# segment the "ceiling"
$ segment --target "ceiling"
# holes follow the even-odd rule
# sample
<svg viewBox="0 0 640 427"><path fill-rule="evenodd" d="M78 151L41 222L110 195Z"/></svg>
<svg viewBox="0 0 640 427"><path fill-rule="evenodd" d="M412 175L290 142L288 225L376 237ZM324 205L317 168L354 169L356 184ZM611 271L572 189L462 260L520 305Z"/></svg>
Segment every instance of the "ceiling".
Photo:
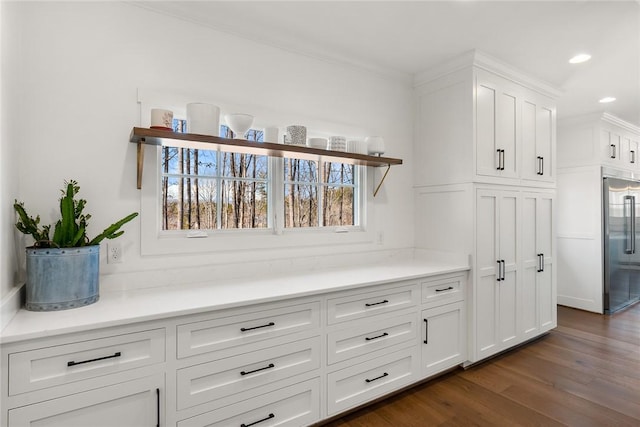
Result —
<svg viewBox="0 0 640 427"><path fill-rule="evenodd" d="M478 49L562 90L563 94L558 101L558 114L560 118L589 113L606 111L640 127L640 1L455 1L169 1L133 2L140 6L280 48L331 60L344 62L376 72L405 79L473 49ZM573 65L568 63L569 58L580 52L591 53L592 59L586 63ZM611 104L601 104L597 101L606 96L618 98Z"/></svg>

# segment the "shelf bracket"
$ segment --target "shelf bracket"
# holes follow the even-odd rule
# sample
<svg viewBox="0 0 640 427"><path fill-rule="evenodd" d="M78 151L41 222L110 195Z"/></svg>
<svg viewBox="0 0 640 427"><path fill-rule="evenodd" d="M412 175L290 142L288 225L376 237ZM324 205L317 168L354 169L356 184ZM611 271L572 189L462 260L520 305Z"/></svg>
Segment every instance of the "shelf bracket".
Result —
<svg viewBox="0 0 640 427"><path fill-rule="evenodd" d="M384 181L391 167L391 164L387 164L387 168L382 177L380 181L376 187L375 191L374 191L373 195L375 198Z"/></svg>
<svg viewBox="0 0 640 427"><path fill-rule="evenodd" d="M137 189L141 189L142 187L143 166L144 158L144 147L143 143L144 139L137 142Z"/></svg>

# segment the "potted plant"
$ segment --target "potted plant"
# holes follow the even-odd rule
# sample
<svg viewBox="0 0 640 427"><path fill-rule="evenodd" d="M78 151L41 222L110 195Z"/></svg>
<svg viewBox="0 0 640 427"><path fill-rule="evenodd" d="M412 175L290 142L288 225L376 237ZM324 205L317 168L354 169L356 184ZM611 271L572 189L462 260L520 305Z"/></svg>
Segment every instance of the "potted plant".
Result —
<svg viewBox="0 0 640 427"><path fill-rule="evenodd" d="M87 225L91 215L83 213L87 200L75 198L80 188L75 180L66 181L60 200L60 218L55 225L52 238L50 237L51 225L40 226L40 216L33 218L26 213L23 202L15 201L14 208L18 216L16 228L23 233L32 236L36 243L26 249L26 309L33 311L51 311L68 309L92 304L99 299L99 243L104 239L113 239L125 233L120 228L137 216L137 212L131 214L111 225L91 240L87 235Z"/></svg>

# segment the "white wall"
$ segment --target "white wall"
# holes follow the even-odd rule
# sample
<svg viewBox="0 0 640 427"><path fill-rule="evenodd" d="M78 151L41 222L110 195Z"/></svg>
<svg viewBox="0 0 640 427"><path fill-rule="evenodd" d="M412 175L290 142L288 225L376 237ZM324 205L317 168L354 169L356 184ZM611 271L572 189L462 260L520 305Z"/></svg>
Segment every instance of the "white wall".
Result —
<svg viewBox="0 0 640 427"><path fill-rule="evenodd" d="M16 282L16 261L14 240L13 211L13 201L18 195L18 172L17 161L19 144L16 140L14 121L16 120L16 113L20 107L20 100L18 87L19 83L18 64L20 59L18 54L20 43L15 13L11 8L7 8L5 2L0 2L0 50L1 54L0 69L0 175L0 299L8 294Z"/></svg>
<svg viewBox="0 0 640 427"><path fill-rule="evenodd" d="M16 71L21 78L6 82L18 88L6 96L8 105L21 105L15 118L17 154L8 169L2 168L2 181L18 182L17 198L25 202L30 211L41 213L44 223L53 221L58 191L64 179L74 178L80 182L82 197L87 198L93 233L130 212L140 210L140 195L135 185L135 145L128 142L129 133L140 121L136 95L138 87L192 93L214 93L237 104L267 106L283 113L299 113L328 122L343 123L386 137L388 156L403 158L405 165L392 168L383 189L374 201L375 221L371 226L384 234L383 244L369 243L340 249L344 253L379 251L391 252L412 246L413 203L411 189L411 158L412 123L411 88L409 84L340 64L288 52L126 4L101 2L34 3L26 2L7 5L21 23L10 29L10 37L21 40L21 60ZM140 224L137 220L126 226L123 240L126 262L115 266L101 263L101 283L131 285L136 281L159 282L180 278L183 270L210 272L206 267L217 262L214 254L144 257L140 255ZM296 257L307 259L296 267L306 268L337 252L329 247L296 250ZM270 251L260 261L283 259L292 252ZM3 234L3 266L12 262L4 250L13 233ZM3 272L2 295L12 285ZM7 200L3 190L2 210L6 211ZM280 266L292 266L292 260L288 260ZM3 232L10 228L3 224Z"/></svg>

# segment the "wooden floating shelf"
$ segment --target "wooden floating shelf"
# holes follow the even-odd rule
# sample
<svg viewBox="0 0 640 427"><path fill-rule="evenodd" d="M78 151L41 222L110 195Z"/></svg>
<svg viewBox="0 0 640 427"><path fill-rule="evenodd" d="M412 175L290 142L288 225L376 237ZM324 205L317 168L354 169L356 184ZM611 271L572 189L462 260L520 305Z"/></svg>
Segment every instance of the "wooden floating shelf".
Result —
<svg viewBox="0 0 640 427"><path fill-rule="evenodd" d="M387 169L374 194L376 194L385 178L390 166L403 164L402 159L374 156L348 152L342 152L312 148L304 146L259 142L237 139L232 139L205 135L173 132L159 129L155 129L134 127L130 136L130 143L138 143L137 158L137 189L141 188L143 164L143 144L150 145L189 148L194 148L259 155L274 157L284 157L316 161L335 162L356 165L379 167L386 165Z"/></svg>

